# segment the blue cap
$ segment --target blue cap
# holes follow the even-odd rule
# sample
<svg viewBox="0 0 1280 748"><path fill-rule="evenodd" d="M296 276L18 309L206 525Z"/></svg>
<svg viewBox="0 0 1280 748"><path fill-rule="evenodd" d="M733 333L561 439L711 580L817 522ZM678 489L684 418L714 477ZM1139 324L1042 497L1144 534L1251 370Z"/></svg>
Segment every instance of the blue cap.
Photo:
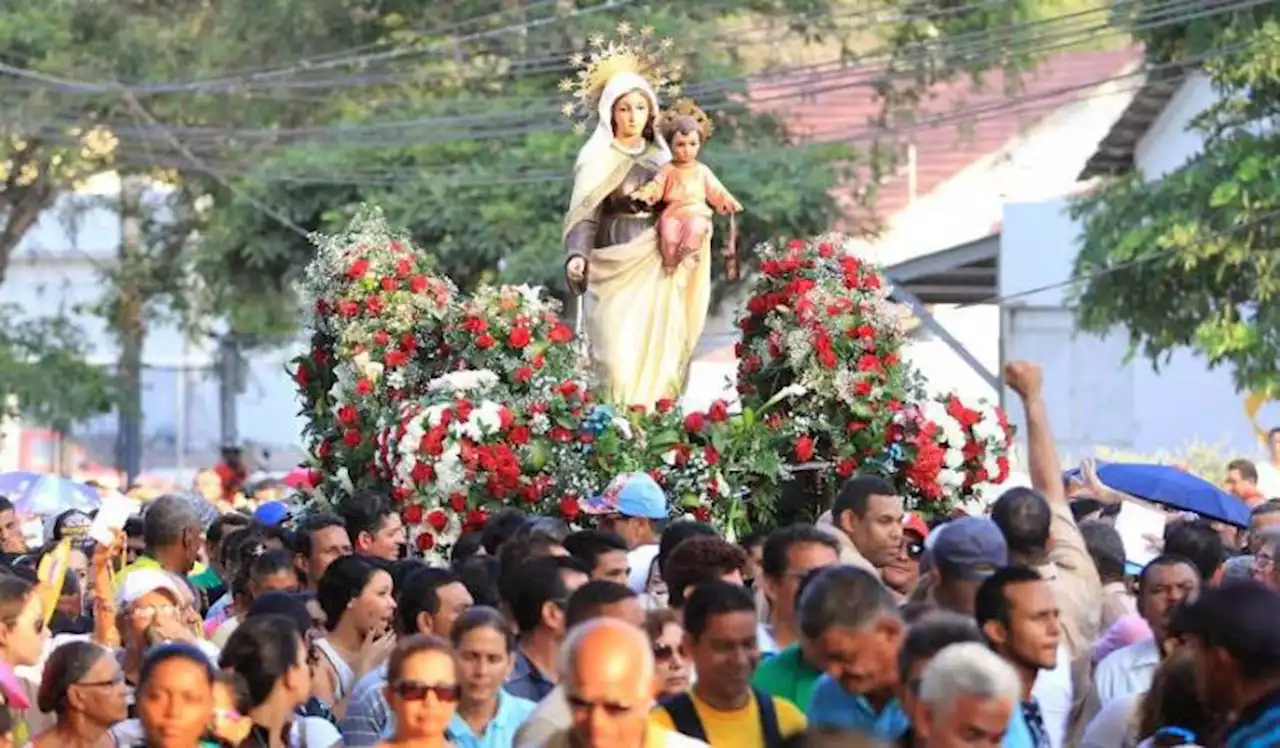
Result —
<svg viewBox="0 0 1280 748"><path fill-rule="evenodd" d="M637 517L655 520L668 519L668 512L666 495L654 479L647 473L637 472L616 476L601 494L582 502L582 508L585 513L593 515L605 515L616 514L625 517Z"/></svg>
<svg viewBox="0 0 1280 748"><path fill-rule="evenodd" d="M269 526L277 526L286 522L291 516L291 512L288 506L282 501L269 501L262 504L254 511L253 518L256 521Z"/></svg>
<svg viewBox="0 0 1280 748"><path fill-rule="evenodd" d="M998 526L989 519L977 517L962 517L947 523L934 532L936 538L932 550L937 569L948 576L974 581L985 579L999 568L1008 564L1008 551L1006 541Z"/></svg>

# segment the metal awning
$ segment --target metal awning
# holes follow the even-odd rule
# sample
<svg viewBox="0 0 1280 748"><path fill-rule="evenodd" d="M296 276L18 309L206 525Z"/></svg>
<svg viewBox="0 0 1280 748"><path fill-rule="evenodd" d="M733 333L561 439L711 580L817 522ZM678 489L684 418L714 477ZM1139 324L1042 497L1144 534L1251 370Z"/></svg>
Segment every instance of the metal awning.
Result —
<svg viewBox="0 0 1280 748"><path fill-rule="evenodd" d="M916 258L885 268L884 272L895 284L925 304L974 304L994 300L998 295L998 263L1000 234L996 233L984 238Z"/></svg>

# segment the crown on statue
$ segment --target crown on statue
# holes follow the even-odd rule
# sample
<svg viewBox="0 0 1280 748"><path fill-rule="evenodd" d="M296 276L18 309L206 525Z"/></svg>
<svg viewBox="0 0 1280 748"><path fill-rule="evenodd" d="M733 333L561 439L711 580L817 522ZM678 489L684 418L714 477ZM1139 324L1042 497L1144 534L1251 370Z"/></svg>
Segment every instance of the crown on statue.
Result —
<svg viewBox="0 0 1280 748"><path fill-rule="evenodd" d="M665 134L674 126L675 121L683 117L689 117L696 122L703 142L710 138L714 131L714 125L711 117L696 105L692 98L682 98L662 111L659 130Z"/></svg>
<svg viewBox="0 0 1280 748"><path fill-rule="evenodd" d="M611 78L621 73L634 73L644 78L656 92L668 96L678 96L682 69L679 64L663 65L660 55L671 50L673 43L668 37L656 42L652 27L644 27L635 33L630 23L622 22L616 27L617 39L608 42L599 34L588 39L589 52L576 54L570 58L570 63L576 70L576 76L560 80L559 89L571 97L562 108L562 114L575 121L575 131L584 132L588 120L597 113L600 97Z"/></svg>

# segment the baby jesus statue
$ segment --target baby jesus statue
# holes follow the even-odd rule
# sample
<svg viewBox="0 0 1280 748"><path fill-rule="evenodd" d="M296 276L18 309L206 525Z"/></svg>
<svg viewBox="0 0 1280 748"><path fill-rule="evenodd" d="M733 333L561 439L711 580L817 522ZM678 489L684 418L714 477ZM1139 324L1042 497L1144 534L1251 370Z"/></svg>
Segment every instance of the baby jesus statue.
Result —
<svg viewBox="0 0 1280 748"><path fill-rule="evenodd" d="M631 198L648 204L665 203L658 221L659 245L665 271L670 274L689 256L695 257L712 232L711 209L723 214L742 212L742 206L724 187L710 169L698 161L699 150L713 129L708 116L686 98L664 113L659 128L670 147L673 159L663 166L653 180L634 191Z"/></svg>

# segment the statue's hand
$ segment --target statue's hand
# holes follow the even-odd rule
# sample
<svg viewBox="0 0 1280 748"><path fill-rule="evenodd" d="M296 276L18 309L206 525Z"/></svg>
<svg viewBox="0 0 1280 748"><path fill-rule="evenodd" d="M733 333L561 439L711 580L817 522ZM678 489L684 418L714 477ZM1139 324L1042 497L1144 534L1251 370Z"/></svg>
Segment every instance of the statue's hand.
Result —
<svg viewBox="0 0 1280 748"><path fill-rule="evenodd" d="M569 259L566 266L566 274L571 283L576 284L580 284L585 281L586 273L586 259L580 256L576 256Z"/></svg>

